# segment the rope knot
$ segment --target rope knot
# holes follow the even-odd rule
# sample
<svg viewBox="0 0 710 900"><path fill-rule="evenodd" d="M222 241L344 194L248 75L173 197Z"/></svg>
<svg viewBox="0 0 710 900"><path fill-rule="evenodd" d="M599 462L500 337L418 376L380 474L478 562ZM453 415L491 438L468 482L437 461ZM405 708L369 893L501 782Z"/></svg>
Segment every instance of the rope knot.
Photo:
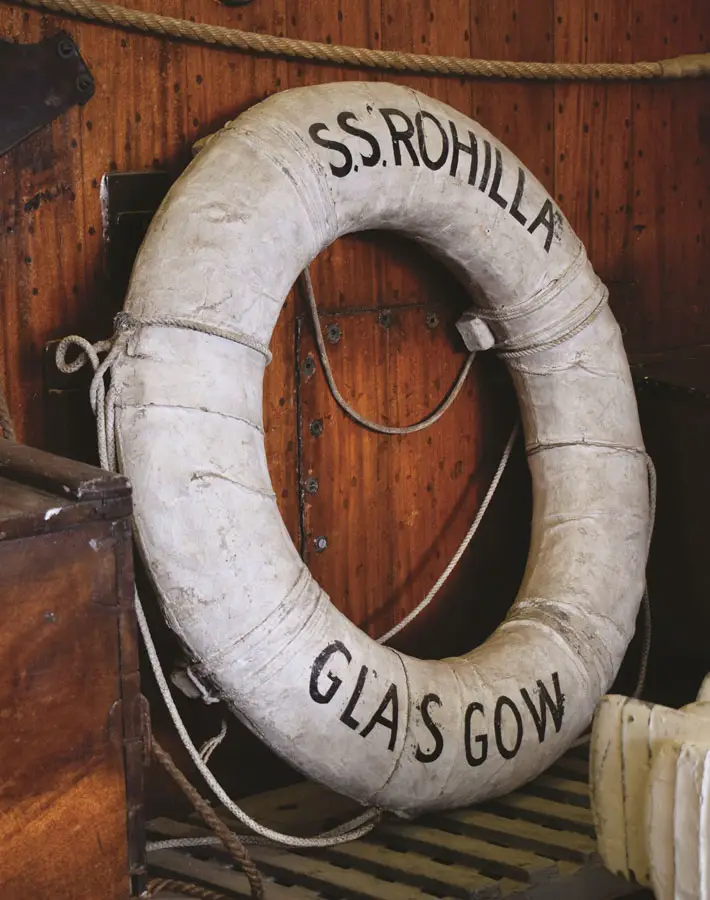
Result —
<svg viewBox="0 0 710 900"><path fill-rule="evenodd" d="M123 319L119 324L114 320L115 331L111 339L93 343L78 335L69 335L60 341L55 354L55 365L64 374L75 374L89 362L94 372L89 391L90 404L97 421L99 460L101 467L110 471L117 471L116 462L115 441L113 431L115 396L115 391L112 386L107 391L104 379L106 374L110 372L117 358L125 347L129 331ZM67 351L73 347L81 350L73 362L67 362ZM98 356L103 353L107 354L102 362Z"/></svg>
<svg viewBox="0 0 710 900"><path fill-rule="evenodd" d="M113 321L114 331L114 335L117 336L122 333L133 331L138 327L139 323L129 312L121 311L116 314Z"/></svg>

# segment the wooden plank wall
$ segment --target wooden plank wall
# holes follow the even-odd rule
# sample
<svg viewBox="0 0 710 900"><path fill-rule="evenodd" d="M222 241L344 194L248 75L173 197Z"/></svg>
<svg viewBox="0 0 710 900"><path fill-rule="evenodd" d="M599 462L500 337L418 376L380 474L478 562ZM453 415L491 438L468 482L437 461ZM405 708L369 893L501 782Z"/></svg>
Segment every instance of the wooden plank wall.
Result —
<svg viewBox="0 0 710 900"><path fill-rule="evenodd" d="M364 73L330 66L272 60L163 41L0 5L0 36L32 42L63 27L75 37L97 83L95 97L0 159L0 371L23 438L34 445L56 448L42 366L44 343L74 331L96 339L106 336L117 304L105 274L99 193L105 172L161 168L177 175L189 159L191 143L273 92L290 87L346 79L384 79L410 85L471 114L503 140L546 185L583 239L610 293L633 360L651 360L681 354L710 341L705 213L710 200L710 95L707 82L594 85L520 84ZM416 604L445 565L480 504L515 415L506 375L494 361L479 362L455 408L436 427L415 437L385 438L362 431L334 407L319 367L308 377L302 366L314 349L313 333L297 295L291 295L278 324L265 392L268 446L273 477L287 524L319 580L344 611L372 633L379 633ZM381 0L259 0L243 8L228 8L213 0L131 0L135 8L301 38L420 52L531 60L642 60L710 50L710 5L704 0ZM346 396L366 414L394 424L418 420L442 398L464 358L451 323L467 300L439 267L412 254L402 241L367 235L340 241L313 264L313 277L324 326L337 321L343 338L329 348L336 377ZM428 655L460 652L490 632L513 597L525 560L529 497L526 471L519 452L479 538L430 612L401 638L398 647ZM255 790L273 778L274 764L254 770L264 751L240 735L214 758L246 769L231 779L237 790ZM301 496L300 476L318 478L318 494ZM206 734L219 723L192 713ZM322 435L314 438L308 425L317 418L325 424ZM316 554L313 538L326 536L328 549Z"/></svg>

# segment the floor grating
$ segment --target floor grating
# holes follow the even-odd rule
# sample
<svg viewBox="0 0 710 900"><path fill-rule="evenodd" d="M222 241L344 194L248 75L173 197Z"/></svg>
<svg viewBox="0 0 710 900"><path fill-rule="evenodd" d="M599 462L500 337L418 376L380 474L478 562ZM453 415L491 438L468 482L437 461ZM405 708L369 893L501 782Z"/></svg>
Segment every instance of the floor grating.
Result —
<svg viewBox="0 0 710 900"><path fill-rule="evenodd" d="M389 818L363 839L325 850L299 851L254 846L249 849L266 880L267 900L493 900L614 900L638 889L605 871L597 855L589 797L587 760L582 750L572 751L532 783L503 798L472 808L422 817L411 823ZM305 782L249 798L243 805L248 813L269 826L303 836L330 828L361 810L349 801L313 784ZM192 881L235 898L249 898L248 884L226 853L215 847L162 850L149 854L151 875ZM180 822L160 817L149 822L149 840L207 835L195 819ZM223 818L234 828L235 822L222 810Z"/></svg>

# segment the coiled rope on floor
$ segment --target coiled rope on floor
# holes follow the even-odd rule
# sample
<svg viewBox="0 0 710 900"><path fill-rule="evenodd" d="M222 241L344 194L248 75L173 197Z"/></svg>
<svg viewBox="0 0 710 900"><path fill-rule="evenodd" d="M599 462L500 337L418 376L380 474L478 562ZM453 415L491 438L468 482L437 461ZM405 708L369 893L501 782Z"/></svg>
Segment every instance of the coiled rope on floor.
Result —
<svg viewBox="0 0 710 900"><path fill-rule="evenodd" d="M140 31L155 36L217 46L249 53L321 62L351 67L469 78L490 78L524 80L589 81L671 79L702 77L710 74L710 54L692 54L653 62L615 63L582 63L491 60L464 57L431 55L339 45L257 33L170 17L94 0L1 0L12 5L21 5L102 24L111 27Z"/></svg>
<svg viewBox="0 0 710 900"><path fill-rule="evenodd" d="M169 878L156 878L149 882L147 894L142 895L138 900L143 900L144 897L152 898L165 891L171 891L185 897L196 898L199 900L233 900L234 896L228 897L227 895L199 885Z"/></svg>

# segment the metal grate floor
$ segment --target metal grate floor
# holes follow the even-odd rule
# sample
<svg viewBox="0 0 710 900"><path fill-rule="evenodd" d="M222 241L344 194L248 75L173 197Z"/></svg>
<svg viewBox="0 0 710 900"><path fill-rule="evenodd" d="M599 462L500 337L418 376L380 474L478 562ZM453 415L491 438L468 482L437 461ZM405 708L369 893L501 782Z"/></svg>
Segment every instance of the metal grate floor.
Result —
<svg viewBox="0 0 710 900"><path fill-rule="evenodd" d="M514 897L535 900L612 900L639 889L606 871L597 857L589 800L587 751L572 751L531 784L501 799L469 809L426 816L409 823L388 818L367 837L339 847L316 851L297 851L255 846L249 849L266 880L268 900L428 900L450 898L469 900L501 900ZM350 801L308 782L251 797L243 805L249 814L273 827L303 835L330 828L362 810ZM236 898L250 897L246 879L232 864L227 854L214 847L156 851L149 855L150 875L193 881ZM208 834L193 820L182 822L161 818L148 823L150 840ZM234 827L236 823L222 812L226 821Z"/></svg>

